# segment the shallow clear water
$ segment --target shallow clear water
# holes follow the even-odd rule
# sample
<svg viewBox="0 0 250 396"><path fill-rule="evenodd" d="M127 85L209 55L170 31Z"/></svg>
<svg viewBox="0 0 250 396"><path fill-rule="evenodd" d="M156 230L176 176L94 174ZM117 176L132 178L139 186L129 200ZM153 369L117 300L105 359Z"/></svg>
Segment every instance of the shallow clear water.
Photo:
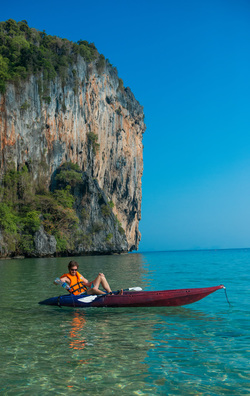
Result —
<svg viewBox="0 0 250 396"><path fill-rule="evenodd" d="M194 304L178 308L128 308L118 309L103 308L73 309L38 305L38 301L64 293L63 289L51 284L55 278L65 272L70 258L10 260L0 260L0 297L1 311L0 334L0 395L69 395L73 394L96 395L118 394L123 395L250 395L250 277L249 272L250 250L229 250L224 251L169 252L161 253L134 254L115 256L77 257L81 273L91 281L100 271L104 272L114 290L123 287L140 286L148 290L214 286L222 283L226 285L231 307L227 303L223 289Z"/></svg>

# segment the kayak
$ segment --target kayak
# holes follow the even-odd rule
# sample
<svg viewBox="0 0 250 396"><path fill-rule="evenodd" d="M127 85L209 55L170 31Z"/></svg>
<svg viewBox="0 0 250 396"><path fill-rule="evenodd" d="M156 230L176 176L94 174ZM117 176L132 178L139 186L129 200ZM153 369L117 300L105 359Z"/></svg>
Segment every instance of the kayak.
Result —
<svg viewBox="0 0 250 396"><path fill-rule="evenodd" d="M198 301L212 293L220 289L226 289L222 284L218 286L203 288L178 289L174 290L152 291L139 291L129 290L124 290L122 295L117 292L113 292L113 294L97 295L93 295L81 294L76 296L72 294L57 296L59 297L53 297L40 302L38 304L49 305L56 305L62 307L100 307L170 307L187 305Z"/></svg>

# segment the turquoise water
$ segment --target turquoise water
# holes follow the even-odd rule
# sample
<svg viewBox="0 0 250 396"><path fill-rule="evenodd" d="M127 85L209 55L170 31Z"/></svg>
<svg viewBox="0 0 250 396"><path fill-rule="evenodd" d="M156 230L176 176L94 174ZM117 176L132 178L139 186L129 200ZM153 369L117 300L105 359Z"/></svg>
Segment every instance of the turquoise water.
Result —
<svg viewBox="0 0 250 396"><path fill-rule="evenodd" d="M81 273L91 281L100 271L105 273L113 289L140 286L147 290L213 286L223 283L227 288L228 298L233 306L229 307L223 289L194 304L178 308L127 308L123 309L97 308L81 309L40 306L37 301L64 293L63 289L53 285L52 281L66 270L69 258L2 260L0 264L0 297L1 311L0 334L0 395L98 395L250 395L250 277L249 272L250 250L226 250L220 251L173 252L122 255L114 256L77 257Z"/></svg>

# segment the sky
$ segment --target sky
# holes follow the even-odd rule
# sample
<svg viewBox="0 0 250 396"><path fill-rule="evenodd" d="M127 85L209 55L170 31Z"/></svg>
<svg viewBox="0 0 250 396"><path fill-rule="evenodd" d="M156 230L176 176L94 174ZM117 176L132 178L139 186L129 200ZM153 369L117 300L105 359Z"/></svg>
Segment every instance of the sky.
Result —
<svg viewBox="0 0 250 396"><path fill-rule="evenodd" d="M12 0L1 5L0 20L4 21L11 18L17 21L26 20L30 27L76 42L81 39L94 42L99 52L104 54L117 69L126 86L130 87L136 98L144 108L146 128L143 140L144 148L144 172L142 182L142 219L139 226L142 236L139 251L154 251L198 249L250 248L250 47L250 4L248 0L141 0L71 1L45 0L41 2Z"/></svg>

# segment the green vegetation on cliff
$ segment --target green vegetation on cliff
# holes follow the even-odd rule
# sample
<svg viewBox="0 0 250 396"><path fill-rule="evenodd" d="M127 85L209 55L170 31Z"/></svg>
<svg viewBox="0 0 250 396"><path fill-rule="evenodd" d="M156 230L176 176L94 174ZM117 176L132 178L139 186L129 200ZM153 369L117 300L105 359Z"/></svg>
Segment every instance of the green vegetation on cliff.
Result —
<svg viewBox="0 0 250 396"><path fill-rule="evenodd" d="M55 237L57 254L66 254L74 250L77 245L82 244L87 251L91 246L95 234L103 232L102 239L105 244L112 248L111 242L113 235L106 226L107 218L114 220L115 227L122 236L124 231L117 219L113 214L114 203L110 201L104 201L101 190L97 199L101 217L97 220L89 221L90 216L88 203L85 207L80 193L80 205L78 191L84 188L83 179L83 173L77 164L66 162L54 174L50 191L46 186L46 182L40 175L34 180L31 163L24 165L19 171L15 170L14 165L9 165L7 170L3 176L0 185L0 242L2 255L22 255L29 256L36 255L35 236L37 231L43 229L47 234ZM44 168L44 164L40 163L40 169Z"/></svg>
<svg viewBox="0 0 250 396"><path fill-rule="evenodd" d="M53 192L46 190L46 188L41 189L40 183L34 183L32 175L28 170L26 164L21 170L17 171L12 167L5 173L0 190L0 227L3 233L4 238L7 250L20 254L30 255L35 250L34 241L34 234L42 225L47 233L55 236L57 243L57 251L65 251L73 246L77 226L79 220L73 208L75 199L71 192L71 188L69 184L63 189L57 189Z"/></svg>
<svg viewBox="0 0 250 396"><path fill-rule="evenodd" d="M97 72L101 73L104 69L106 60L104 56L99 54L94 44L80 39L77 43L55 36L47 35L45 31L41 32L33 28L29 27L26 21L15 22L12 18L4 22L0 22L0 92L4 94L6 87L6 83L9 81L17 83L21 80L26 79L29 75L34 74L43 73L43 80L49 80L54 79L58 74L63 79L67 79L67 72L69 65L74 64L78 56L82 56L86 62L96 61Z"/></svg>

